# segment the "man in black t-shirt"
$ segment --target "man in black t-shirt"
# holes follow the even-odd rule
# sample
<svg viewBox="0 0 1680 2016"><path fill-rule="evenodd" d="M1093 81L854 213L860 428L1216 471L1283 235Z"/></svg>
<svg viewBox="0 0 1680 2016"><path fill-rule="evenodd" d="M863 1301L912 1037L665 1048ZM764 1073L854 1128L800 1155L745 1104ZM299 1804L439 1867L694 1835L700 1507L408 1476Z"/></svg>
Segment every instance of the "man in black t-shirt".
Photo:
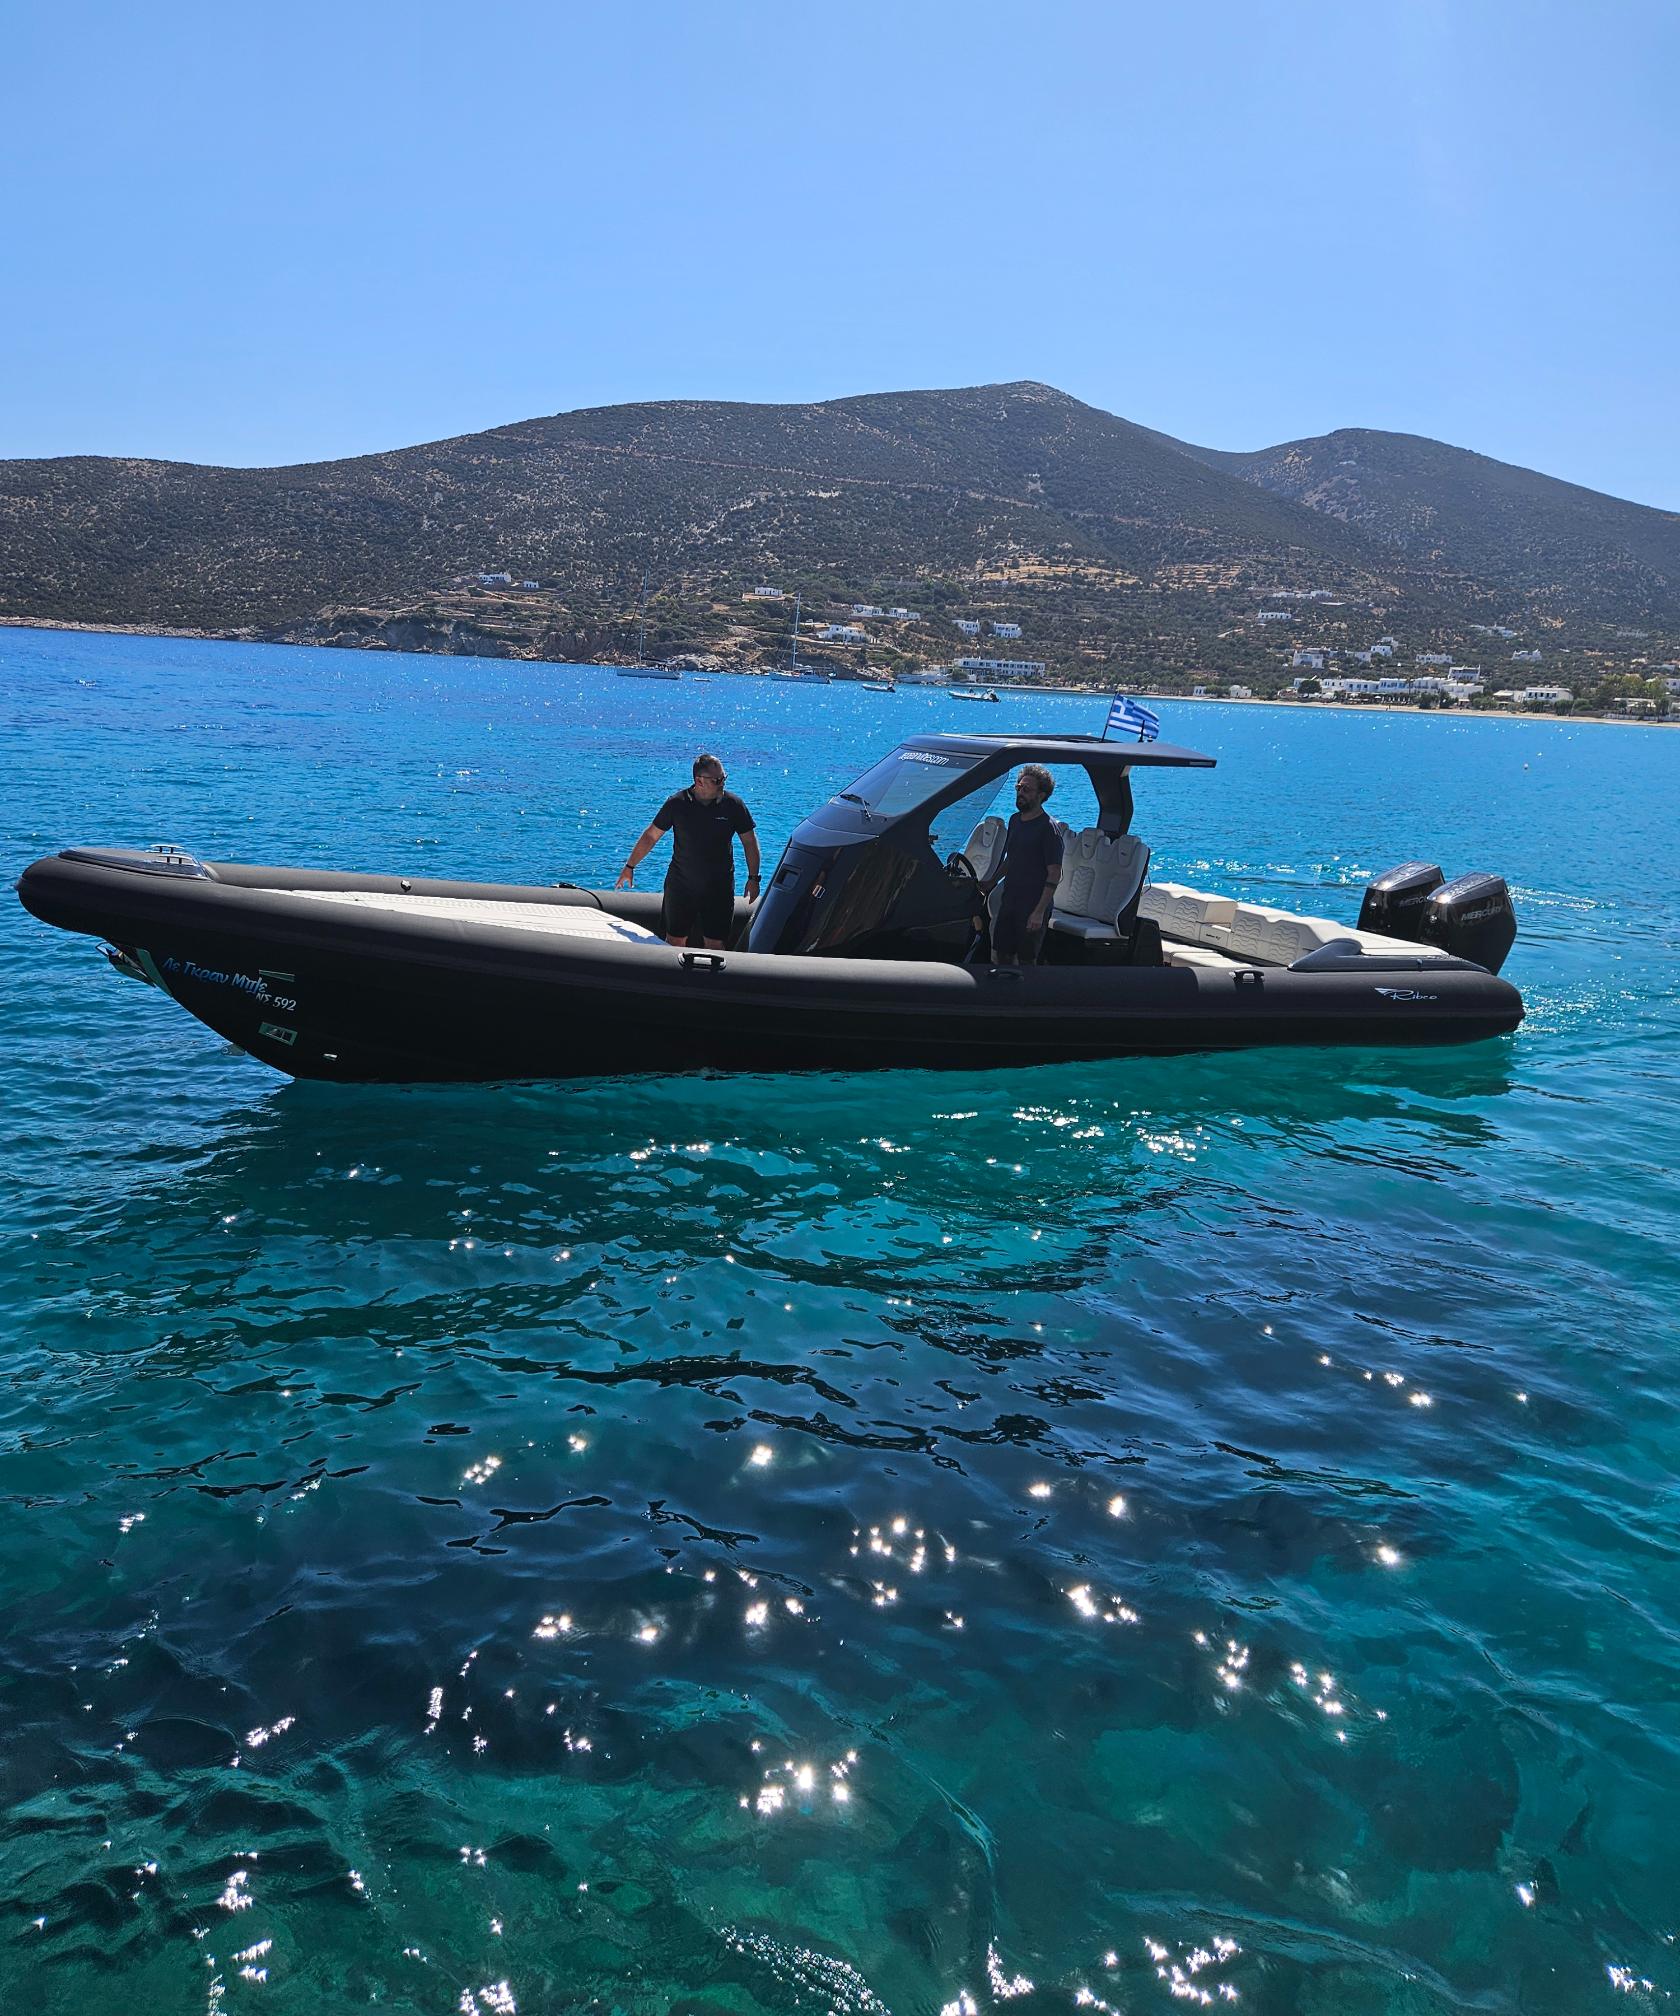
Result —
<svg viewBox="0 0 1680 2016"><path fill-rule="evenodd" d="M760 853L752 816L741 799L725 789L726 773L717 757L702 752L694 761L691 788L671 794L634 844L615 886L632 887L635 867L668 831L674 835L672 860L665 879L663 928L667 943L684 946L697 934L708 948L720 949L732 931L734 896L733 840L739 834L748 872L746 895L750 902L759 896Z"/></svg>
<svg viewBox="0 0 1680 2016"><path fill-rule="evenodd" d="M1024 950L1030 964L1036 960L1038 945L1060 876L1064 850L1062 839L1042 807L1054 788L1052 776L1043 766L1028 763L1018 775L1016 789L1017 812L1009 819L1003 855L997 872L981 886L988 892L1002 879L1003 893L992 931L994 961L1000 964L1019 965Z"/></svg>

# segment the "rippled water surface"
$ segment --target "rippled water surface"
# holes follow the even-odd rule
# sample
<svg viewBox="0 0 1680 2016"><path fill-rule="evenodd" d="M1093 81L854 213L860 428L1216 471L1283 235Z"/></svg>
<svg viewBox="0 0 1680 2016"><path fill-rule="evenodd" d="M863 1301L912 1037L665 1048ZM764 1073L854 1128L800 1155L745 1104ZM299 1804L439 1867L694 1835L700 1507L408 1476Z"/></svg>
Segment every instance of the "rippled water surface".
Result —
<svg viewBox="0 0 1680 2016"><path fill-rule="evenodd" d="M452 1092L289 1086L7 899L0 927L4 1332L0 1425L0 1981L7 2010L569 2012L723 2015L1216 2007L1328 2015L1668 2006L1680 1983L1680 1582L1676 1570L1680 737L1661 731L1177 705L1163 731L1219 755L1219 771L1140 782L1137 824L1168 873L1350 918L1368 874L1417 854L1510 876L1523 929L1508 969L1530 1006L1517 1037L1442 1053L1288 1052L993 1074L661 1079ZM774 853L797 815L912 727L972 725L949 700L730 680L653 686L575 669L0 631L5 877L62 844L178 842L210 856L516 880L604 880L700 743L722 754ZM985 727L1098 728L1102 703L1055 697L986 709Z"/></svg>

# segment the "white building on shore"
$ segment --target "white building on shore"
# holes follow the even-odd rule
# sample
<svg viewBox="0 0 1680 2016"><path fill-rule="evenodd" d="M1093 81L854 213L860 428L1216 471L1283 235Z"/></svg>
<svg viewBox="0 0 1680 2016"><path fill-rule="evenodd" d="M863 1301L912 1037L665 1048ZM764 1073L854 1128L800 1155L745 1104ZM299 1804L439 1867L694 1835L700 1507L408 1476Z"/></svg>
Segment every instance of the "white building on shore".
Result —
<svg viewBox="0 0 1680 2016"><path fill-rule="evenodd" d="M754 600L777 601L785 598L782 588L761 584L743 592L742 600Z"/></svg>
<svg viewBox="0 0 1680 2016"><path fill-rule="evenodd" d="M990 626L992 635L998 639L1013 640L1020 639L1022 635L1022 626L1018 623L993 621Z"/></svg>
<svg viewBox="0 0 1680 2016"><path fill-rule="evenodd" d="M982 627L980 619L972 619L956 618L954 622L954 626L960 634L971 637L977 637L980 633Z"/></svg>
<svg viewBox="0 0 1680 2016"><path fill-rule="evenodd" d="M1007 677L1040 677L1046 670L1046 661L1035 661L982 657L959 657L955 662L957 670L969 673L983 673Z"/></svg>

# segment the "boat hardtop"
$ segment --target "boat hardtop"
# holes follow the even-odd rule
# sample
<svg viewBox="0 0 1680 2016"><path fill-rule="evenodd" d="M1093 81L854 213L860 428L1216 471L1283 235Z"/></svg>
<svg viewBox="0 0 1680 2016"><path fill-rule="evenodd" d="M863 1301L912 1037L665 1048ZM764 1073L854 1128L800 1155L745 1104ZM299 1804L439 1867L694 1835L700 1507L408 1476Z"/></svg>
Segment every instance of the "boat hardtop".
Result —
<svg viewBox="0 0 1680 2016"><path fill-rule="evenodd" d="M1133 773L1214 769L1214 757L1163 742L1118 742L1091 735L929 733L912 736L800 821L755 907L737 903L731 942L721 949L667 944L658 895L557 885L543 888L203 861L178 849L72 848L26 869L20 898L43 921L103 938L117 970L156 985L225 1037L293 1076L394 1081L576 1076L630 1070L987 1065L1296 1043L1410 1044L1469 1040L1514 1029L1523 1012L1518 992L1496 975L1516 931L1505 882L1481 873L1447 881L1434 863L1408 862L1369 885L1356 926L1152 878L1150 846L1134 829ZM994 962L990 941L1007 826L991 805L1021 763L1082 769L1097 801L1095 825L1062 827L1063 863L1036 962L1020 967Z"/></svg>

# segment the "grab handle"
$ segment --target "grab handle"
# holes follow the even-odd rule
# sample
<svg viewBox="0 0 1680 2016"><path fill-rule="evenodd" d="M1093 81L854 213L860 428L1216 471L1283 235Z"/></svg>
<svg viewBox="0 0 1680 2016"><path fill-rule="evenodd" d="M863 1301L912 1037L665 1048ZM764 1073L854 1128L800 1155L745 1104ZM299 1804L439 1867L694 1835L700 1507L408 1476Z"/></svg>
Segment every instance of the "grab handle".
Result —
<svg viewBox="0 0 1680 2016"><path fill-rule="evenodd" d="M685 950L679 954L679 966L686 970L702 969L712 971L720 971L724 969L725 963L724 956L717 952Z"/></svg>

